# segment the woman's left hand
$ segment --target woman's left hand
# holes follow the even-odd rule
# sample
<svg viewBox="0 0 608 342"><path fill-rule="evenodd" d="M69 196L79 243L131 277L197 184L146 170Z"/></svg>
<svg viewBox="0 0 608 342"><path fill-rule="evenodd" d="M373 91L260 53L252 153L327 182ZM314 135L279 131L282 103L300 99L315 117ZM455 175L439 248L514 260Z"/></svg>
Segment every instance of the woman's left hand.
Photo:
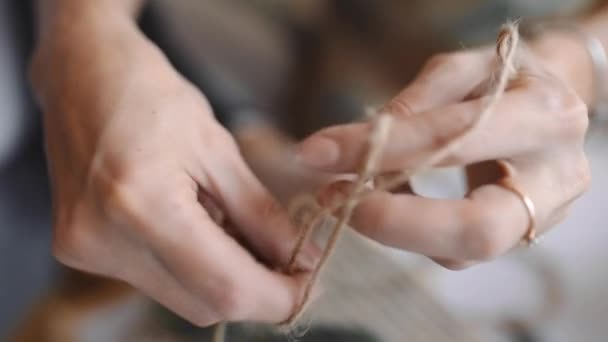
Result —
<svg viewBox="0 0 608 342"><path fill-rule="evenodd" d="M588 123L587 108L568 80L542 67L539 55L530 53L516 79L512 81L488 121L465 140L463 147L446 158L437 166L466 166L485 161L507 160L515 172L508 174L509 181L530 198L536 209L535 220L538 233L542 233L564 218L571 203L589 187L590 175L583 145ZM354 212L351 225L360 232L384 244L427 255L445 267L456 269L499 256L518 244L527 231L530 219L522 199L513 192L498 184L487 184L474 189L462 200L428 199L413 194L372 191L364 197ZM413 82L381 110L395 116L378 172L389 173L414 167L425 157L468 129L488 102L478 91L489 79L494 70L494 53L491 48L438 55L430 60ZM354 123L324 129L308 138L299 146L298 159L305 165L315 169L333 172L356 172L366 150L372 123Z"/></svg>

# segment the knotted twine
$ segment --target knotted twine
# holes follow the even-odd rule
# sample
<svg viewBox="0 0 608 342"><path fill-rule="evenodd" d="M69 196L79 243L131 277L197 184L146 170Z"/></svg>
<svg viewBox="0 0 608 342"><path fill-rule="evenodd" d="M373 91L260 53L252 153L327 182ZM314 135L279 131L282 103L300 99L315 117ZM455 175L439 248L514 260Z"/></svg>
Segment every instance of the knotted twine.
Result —
<svg viewBox="0 0 608 342"><path fill-rule="evenodd" d="M291 315L281 326L286 327L292 327L299 319L306 309L311 300L311 293L335 248L341 234L350 221L354 210L364 195L366 186L377 175L376 171L391 129L393 117L390 113L380 113L375 116L372 130L368 139L368 144L366 153L354 184L343 200L325 207L313 208L316 212L308 222L295 222L296 226L302 227L286 268L287 274L296 272L296 261L303 248L313 233L334 213L338 214L320 258L312 271L304 290L303 295ZM515 61L520 39L517 22L510 22L503 25L497 37L496 46L496 59L495 84L489 89L486 99L487 103L481 112L473 121L468 128L440 147L420 162L416 167L401 171L393 178L379 185L375 189L379 191L391 191L408 182L412 175L428 169L436 165L462 147L465 140L479 129L491 116L496 105L502 97L509 83L517 74L517 70ZM224 340L224 326L220 325L217 329L214 341L219 342Z"/></svg>

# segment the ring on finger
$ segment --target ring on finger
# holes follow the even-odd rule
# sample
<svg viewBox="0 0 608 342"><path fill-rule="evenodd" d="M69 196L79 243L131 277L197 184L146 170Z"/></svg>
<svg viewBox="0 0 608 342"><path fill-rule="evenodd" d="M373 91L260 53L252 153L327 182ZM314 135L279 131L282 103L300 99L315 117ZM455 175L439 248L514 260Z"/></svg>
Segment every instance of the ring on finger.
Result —
<svg viewBox="0 0 608 342"><path fill-rule="evenodd" d="M503 178L499 183L502 187L510 191L516 195L522 202L527 212L529 221L528 226L526 232L522 238L521 242L526 245L530 246L538 243L537 233L536 226L536 211L534 203L528 195L513 184L510 178Z"/></svg>

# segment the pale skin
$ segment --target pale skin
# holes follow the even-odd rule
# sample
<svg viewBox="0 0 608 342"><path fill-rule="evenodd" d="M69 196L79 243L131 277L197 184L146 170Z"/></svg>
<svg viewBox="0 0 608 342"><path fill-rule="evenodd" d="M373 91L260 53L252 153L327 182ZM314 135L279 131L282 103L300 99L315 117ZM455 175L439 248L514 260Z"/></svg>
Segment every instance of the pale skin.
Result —
<svg viewBox="0 0 608 342"><path fill-rule="evenodd" d="M158 49L139 32L134 21L136 3L125 1L75 1L44 1L42 38L33 61L32 76L39 100L45 111L46 143L53 189L54 221L54 253L59 260L71 267L124 280L195 324L205 326L222 320L253 320L277 323L288 317L299 299L306 272L289 276L274 270L287 261L297 237L286 213L247 167L232 136L217 123L203 95L176 72ZM212 215L198 201L201 192L224 211L232 227L231 234L246 242L269 266L262 264L212 220ZM299 260L303 271L311 267L316 251L311 250Z"/></svg>
<svg viewBox="0 0 608 342"><path fill-rule="evenodd" d="M224 320L250 320L277 323L287 320L300 300L307 276L319 252L309 245L298 262L301 272L289 276L280 271L296 241L296 232L283 208L250 169L233 136L217 123L204 96L175 71L158 48L145 38L134 22L141 0L113 1L50 0L40 2L39 19L41 33L32 65L33 86L44 113L47 152L53 189L54 221L54 255L68 266L125 281L195 324L205 326ZM485 129L492 134L476 134L458 154L449 157L441 164L462 166L485 160L507 159L515 168L514 180L536 203L540 232L545 231L563 218L570 204L588 187L590 176L582 145L588 122L586 104L591 102L592 72L583 46L569 35L548 34L532 46L530 57L534 61L509 88ZM356 209L352 225L362 233L385 244L417 252L430 257L446 267L458 268L499 256L515 246L525 233L528 218L520 199L498 185L485 185L472 192L466 199L450 201L425 199L408 194L371 192ZM428 63L417 79L384 107L395 119L380 171L392 172L415 164L421 157L463 129L483 104L474 94L491 70L491 51L482 49L437 56ZM309 137L299 146L298 166L338 174L356 171L370 126L362 123L328 128ZM587 23L590 30L608 42L608 35L601 35L604 21L600 15ZM214 221L216 206L226 214L229 230ZM250 141L251 131L236 136L238 141Z"/></svg>
<svg viewBox="0 0 608 342"><path fill-rule="evenodd" d="M590 185L590 172L583 146L589 121L586 102L590 102L592 89L592 65L582 43L572 34L552 33L535 42L522 53L520 75L513 80L485 126L467 138L463 147L436 166L474 166L478 163L495 160L507 162L502 173L495 176L497 181L504 177L533 200L536 211L534 219L538 236L565 218L571 205ZM373 191L366 195L356 209L350 224L361 233L384 244L426 255L447 268L462 269L483 261L491 260L518 246L528 229L530 218L520 197L497 182L475 187L463 200L441 200L424 198L411 193L396 193ZM414 81L379 111L396 117L379 167L380 173L393 174L404 169L412 169L430 153L468 129L487 102L483 95L495 66L493 47L437 55L429 61ZM358 169L361 154L367 149L367 141L360 138L369 135L373 123L355 123L325 129L307 138L300 144L298 158L311 168L328 172L352 172ZM322 196L329 202L349 191L350 185L342 181L325 190ZM600 38L602 13L585 24L591 33L595 27Z"/></svg>

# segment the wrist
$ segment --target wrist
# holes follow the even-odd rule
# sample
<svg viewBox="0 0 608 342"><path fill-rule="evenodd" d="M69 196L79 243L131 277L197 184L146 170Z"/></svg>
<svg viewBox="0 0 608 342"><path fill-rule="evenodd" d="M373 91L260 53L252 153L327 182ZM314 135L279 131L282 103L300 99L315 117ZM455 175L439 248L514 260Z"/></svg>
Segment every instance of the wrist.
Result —
<svg viewBox="0 0 608 342"><path fill-rule="evenodd" d="M70 17L73 19L84 17L88 17L92 14L96 13L107 18L113 18L118 16L122 16L133 19L137 16L143 4L144 0L114 0L92 1L70 0L35 0L37 13L38 26L42 33L47 29L49 25L52 25L58 21L63 21L63 17Z"/></svg>
<svg viewBox="0 0 608 342"><path fill-rule="evenodd" d="M30 72L33 89L43 107L52 106L65 94L80 93L83 85L98 91L108 84L118 82L143 61L151 62L158 61L166 62L161 52L139 30L134 19L125 13L110 7L97 8L93 6L75 5L77 7L62 7L61 11L49 16L41 26L44 33L40 35L31 61ZM69 3L69 0L58 0L53 2ZM94 3L89 1L81 3Z"/></svg>

